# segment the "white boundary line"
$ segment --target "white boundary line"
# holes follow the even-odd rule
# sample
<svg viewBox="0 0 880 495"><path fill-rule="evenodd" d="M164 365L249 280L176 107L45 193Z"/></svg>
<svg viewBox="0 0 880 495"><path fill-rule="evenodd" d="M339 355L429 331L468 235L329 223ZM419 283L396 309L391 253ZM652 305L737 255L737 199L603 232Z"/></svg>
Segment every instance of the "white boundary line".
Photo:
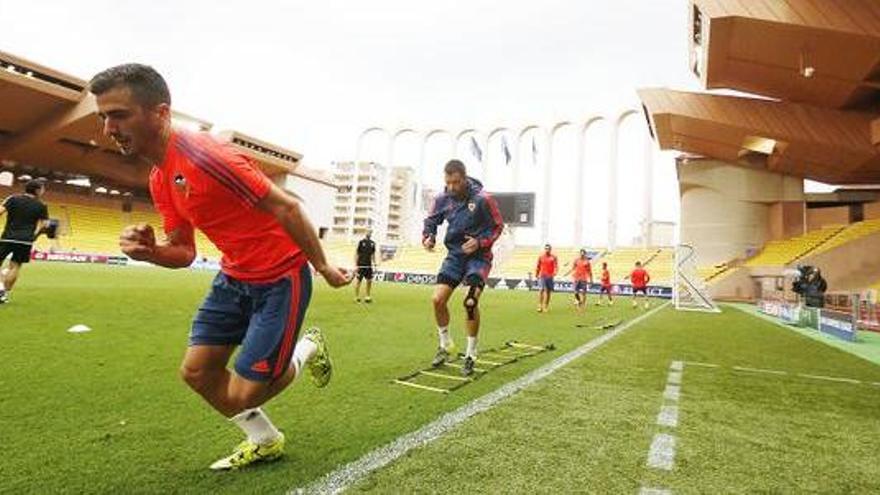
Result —
<svg viewBox="0 0 880 495"><path fill-rule="evenodd" d="M659 469L668 471L673 470L676 446L676 437L670 434L664 433L657 433L653 438L648 454L647 467L652 468Z"/></svg>
<svg viewBox="0 0 880 495"><path fill-rule="evenodd" d="M372 472L389 464L415 448L422 447L439 438L473 416L491 409L499 403L522 390L545 378L576 359L591 352L619 335L631 327L643 321L668 305L668 301L619 327L592 340L547 364L513 381L446 414L417 430L399 437L392 442L367 453L362 457L331 472L304 488L297 488L290 490L290 494L335 494L341 492L362 479Z"/></svg>
<svg viewBox="0 0 880 495"><path fill-rule="evenodd" d="M650 488L642 487L639 492L639 495L671 495L672 491L665 489Z"/></svg>
<svg viewBox="0 0 880 495"><path fill-rule="evenodd" d="M678 407L675 405L663 405L660 412L657 417L656 425L672 428L678 427Z"/></svg>
<svg viewBox="0 0 880 495"><path fill-rule="evenodd" d="M869 382L857 379L841 377L834 377L822 375L816 375L804 373L798 373L780 370L766 369L736 366L729 367L734 371L770 374L777 375L793 376L810 379L841 383L858 384L871 384L876 386L880 386L880 382ZM718 365L705 363L685 362L689 365L702 367L724 369L725 367ZM667 386L667 393L669 391Z"/></svg>
<svg viewBox="0 0 880 495"><path fill-rule="evenodd" d="M829 381L836 382L857 384L861 384L863 382L860 380L847 378L833 377L818 375L802 374L798 374L798 376L817 380Z"/></svg>
<svg viewBox="0 0 880 495"><path fill-rule="evenodd" d="M757 368L745 367L733 366L732 369L736 371L748 372L773 374L780 375L786 375L789 373L785 371L766 369L761 369Z"/></svg>

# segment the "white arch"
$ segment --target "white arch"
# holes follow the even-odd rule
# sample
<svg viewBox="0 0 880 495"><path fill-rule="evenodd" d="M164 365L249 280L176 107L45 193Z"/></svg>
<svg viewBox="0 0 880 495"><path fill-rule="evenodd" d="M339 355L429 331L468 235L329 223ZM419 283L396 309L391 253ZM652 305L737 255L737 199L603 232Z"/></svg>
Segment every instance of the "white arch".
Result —
<svg viewBox="0 0 880 495"><path fill-rule="evenodd" d="M487 164L487 157L486 153L487 149L487 139L483 137L480 131L475 128L468 128L458 132L453 139L453 143L454 155L466 162L463 156L458 156L458 147L462 144L462 140L469 135L474 135L474 138L477 142L483 152L483 156L480 160L481 172L483 177L485 178L488 165Z"/></svg>
<svg viewBox="0 0 880 495"><path fill-rule="evenodd" d="M423 136L421 145L417 185L416 186L416 198L415 211L419 213L423 211L423 186L425 179L426 159L426 149L428 141L434 136L444 134L450 137L452 149L450 155L455 154L455 146L456 142L453 138L453 133L445 129L438 128L426 132Z"/></svg>
<svg viewBox="0 0 880 495"><path fill-rule="evenodd" d="M516 148L517 152L512 173L514 174L513 179L513 191L519 191L520 184L519 184L521 169L520 156L520 149L524 138L527 133L534 130L538 134L542 134L543 129L540 125L532 123L524 126L516 135Z"/></svg>
<svg viewBox="0 0 880 495"><path fill-rule="evenodd" d="M393 139L392 135L386 128L375 126L366 129L359 135L356 146L355 158L353 170L352 200L349 209L349 224L347 227L348 234L347 238L351 240L354 236L355 211L358 184L359 170L359 166L363 149L363 142L368 135L375 132L382 133L386 140L386 160L390 159L390 156ZM383 237L385 232L382 232Z"/></svg>
<svg viewBox="0 0 880 495"><path fill-rule="evenodd" d="M554 141L556 132L563 127L574 125L569 121L563 121L557 123L552 126L548 134L547 158L545 163L544 172L544 180L542 198L541 233L542 242L549 242L550 204L551 206L551 189L554 148Z"/></svg>
<svg viewBox="0 0 880 495"><path fill-rule="evenodd" d="M608 249L612 250L616 248L617 240L617 232L618 210L617 206L618 200L618 186L619 136L620 128L624 120L631 115L635 115L639 112L633 109L628 109L619 114L612 129L611 142L611 148L609 160L610 164L609 177L609 200L608 223Z"/></svg>
<svg viewBox="0 0 880 495"><path fill-rule="evenodd" d="M591 126L598 122L607 120L604 116L597 115L590 118L580 127L576 141L578 149L576 178L574 184L574 192L573 197L575 200L575 228L574 243L580 248L583 244L583 225L584 223L583 214L585 198L584 192L585 164L585 154L586 134Z"/></svg>
<svg viewBox="0 0 880 495"><path fill-rule="evenodd" d="M484 144L485 144L484 149L486 150L485 157L483 164L482 176L485 181L489 176L489 157L491 153L489 146L492 138L499 134L508 133L513 133L509 127L494 127L487 133ZM515 146L513 150L510 149L510 143L508 143L508 150L511 154L511 162L515 163L519 157Z"/></svg>

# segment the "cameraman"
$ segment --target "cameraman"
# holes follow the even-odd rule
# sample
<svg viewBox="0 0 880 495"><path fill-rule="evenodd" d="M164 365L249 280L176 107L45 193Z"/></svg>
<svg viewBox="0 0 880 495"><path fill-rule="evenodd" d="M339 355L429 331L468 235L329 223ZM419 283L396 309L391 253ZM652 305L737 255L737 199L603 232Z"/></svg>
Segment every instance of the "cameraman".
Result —
<svg viewBox="0 0 880 495"><path fill-rule="evenodd" d="M810 266L798 266L799 276L792 282L792 290L804 298L805 305L809 307L820 308L824 307L824 295L827 289L827 283L821 275L821 271L818 268Z"/></svg>
<svg viewBox="0 0 880 495"><path fill-rule="evenodd" d="M824 308L824 296L827 289L827 283L821 275L820 269L812 267L807 277L804 289L804 295L807 307Z"/></svg>

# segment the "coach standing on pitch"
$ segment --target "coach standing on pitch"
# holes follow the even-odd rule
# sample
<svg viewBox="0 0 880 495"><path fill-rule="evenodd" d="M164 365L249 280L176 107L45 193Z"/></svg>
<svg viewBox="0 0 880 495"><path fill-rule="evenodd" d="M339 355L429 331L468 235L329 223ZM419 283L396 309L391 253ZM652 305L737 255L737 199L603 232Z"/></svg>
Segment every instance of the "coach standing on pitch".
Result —
<svg viewBox="0 0 880 495"><path fill-rule="evenodd" d="M361 300L360 293L361 284L362 280L366 279L366 285L364 303L372 303L371 292L372 282L374 275L374 268L376 265L376 259L375 255L376 249L375 243L371 238L372 231L367 231L364 239L360 240L357 247L355 256L356 268L355 300L358 304Z"/></svg>
<svg viewBox="0 0 880 495"><path fill-rule="evenodd" d="M6 258L11 254L11 259L5 277L0 271L0 304L8 303L11 292L18 278L22 265L30 261L32 246L37 236L44 227L48 219L48 211L46 206L40 199L45 191L44 181L33 179L26 184L24 194L10 196L4 200L0 208L0 215L7 214L6 224L0 239L0 268Z"/></svg>
<svg viewBox="0 0 880 495"><path fill-rule="evenodd" d="M208 135L171 128L171 98L165 79L149 65L127 64L105 70L93 78L88 87L95 96L104 134L114 140L124 154L152 165L149 182L152 199L163 220L164 239L158 239L151 225L127 226L120 238L120 247L128 257L170 268L190 267L195 257L194 228L201 230L223 253L221 268L194 319L181 371L182 379L211 406L241 429L247 438L229 455L210 465L212 470L235 469L260 461L272 461L283 455L285 438L260 407L291 384L294 378L308 370L314 383L321 388L330 380L332 368L321 331L313 327L297 342L311 295L311 263L331 287L342 287L351 281L349 274L328 264L316 231L300 203L271 182L246 155ZM233 371L227 369L228 362L239 345Z"/></svg>
<svg viewBox="0 0 880 495"><path fill-rule="evenodd" d="M423 244L426 249L434 250L437 230L444 220L449 222L444 242L448 252L439 271L433 299L433 305L439 336L439 348L431 365L435 367L442 366L447 360L453 344L448 331L450 317L447 303L455 288L462 283L468 286L468 291L463 301L467 317L467 348L461 374L468 376L473 373L477 352L477 339L480 324L479 299L490 270L492 261L492 246L503 230L503 221L495 199L483 191L481 182L467 176L465 165L460 160L451 160L444 167L446 189L435 199L431 214L424 221Z"/></svg>

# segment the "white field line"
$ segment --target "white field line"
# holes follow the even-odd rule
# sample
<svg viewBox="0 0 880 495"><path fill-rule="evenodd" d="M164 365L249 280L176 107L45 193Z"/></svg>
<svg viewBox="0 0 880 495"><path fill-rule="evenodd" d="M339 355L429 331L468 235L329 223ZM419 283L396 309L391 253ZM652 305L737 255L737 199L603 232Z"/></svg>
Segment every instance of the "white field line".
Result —
<svg viewBox="0 0 880 495"><path fill-rule="evenodd" d="M638 495L671 495L672 493L669 489L662 489L642 487L638 493Z"/></svg>
<svg viewBox="0 0 880 495"><path fill-rule="evenodd" d="M686 361L685 364L693 366L703 367L710 368L719 368L720 366L716 364L705 363L699 362Z"/></svg>
<svg viewBox="0 0 880 495"><path fill-rule="evenodd" d="M586 355L667 306L668 302L651 310L615 329L592 340L547 364L487 394L476 399L453 411L442 416L417 430L399 437L392 442L367 453L362 457L331 472L304 488L294 488L288 493L295 494L334 494L342 492L374 471L389 464L415 448L422 447L439 438L473 416L491 409L504 400L550 375L580 357Z"/></svg>
<svg viewBox="0 0 880 495"><path fill-rule="evenodd" d="M789 373L785 371L767 369L763 369L755 368L735 366L731 368L736 371L759 373L773 374L780 375L786 375Z"/></svg>
<svg viewBox="0 0 880 495"><path fill-rule="evenodd" d="M670 365L670 370L673 371L683 371L684 363L681 361L673 361Z"/></svg>
<svg viewBox="0 0 880 495"><path fill-rule="evenodd" d="M668 378L667 383L672 384L679 385L681 384L682 376L682 372L680 371L670 371L668 375Z"/></svg>
<svg viewBox="0 0 880 495"><path fill-rule="evenodd" d="M862 380L842 377L834 377L822 375L817 375L802 373L797 373L781 370L766 369L736 366L730 368L735 371L745 372L760 373L778 375L790 375L810 379L834 382L856 384L869 383ZM716 368L724 368L718 365L692 362L685 362L689 365ZM880 382L871 382L872 385L880 386Z"/></svg>
<svg viewBox="0 0 880 495"><path fill-rule="evenodd" d="M663 398L675 402L679 401L680 396L680 386L667 384L663 394Z"/></svg>
<svg viewBox="0 0 880 495"><path fill-rule="evenodd" d="M676 443L676 438L672 435L664 433L657 433L654 437L649 450L647 465L650 468L665 470L672 470L674 462Z"/></svg>
<svg viewBox="0 0 880 495"><path fill-rule="evenodd" d="M657 419L657 425L673 428L678 427L678 407L675 405L663 405Z"/></svg>
<svg viewBox="0 0 880 495"><path fill-rule="evenodd" d="M850 379L851 378L832 377L820 375L798 374L798 376L811 379L828 381L846 383L861 384L862 380Z"/></svg>

